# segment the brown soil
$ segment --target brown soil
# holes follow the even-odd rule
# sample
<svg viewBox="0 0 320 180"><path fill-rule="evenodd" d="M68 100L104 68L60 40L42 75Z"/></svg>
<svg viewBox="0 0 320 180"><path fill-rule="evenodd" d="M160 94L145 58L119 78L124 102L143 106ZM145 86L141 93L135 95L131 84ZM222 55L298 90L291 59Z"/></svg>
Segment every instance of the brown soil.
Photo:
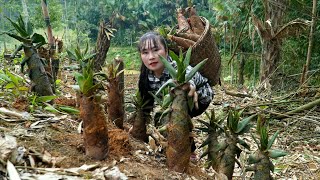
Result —
<svg viewBox="0 0 320 180"><path fill-rule="evenodd" d="M1 115L0 124L0 135L6 133L16 137L18 145L23 147L27 150L25 160L25 164L20 164L20 166L31 166L27 155L36 152L40 154L49 154L53 160L46 162L37 157L35 168L47 168L56 167L65 168L78 167L85 165L98 164L100 168L108 168L116 166L130 179L213 179L214 172L210 169L204 170L205 162L204 158L195 164L191 163L188 172L183 174L167 170L165 154L163 151L153 151L149 144L144 143L133 138L128 133L128 128L132 125L125 123L125 130L118 129L113 125L109 124L108 130L109 142L109 153L107 158L101 161L97 161L86 157L84 147L82 134L79 131L80 121L78 115L72 115L56 114L53 118L49 112L42 112L49 115L35 116L35 119L14 122L3 120L12 118ZM290 153L285 157L272 161L275 165L275 172L271 174L277 179L320 179L320 154L319 137L312 137L320 133L319 126L298 119L288 119L281 121L277 121L270 125L270 131L274 133L278 129L281 133L274 146L275 149L282 149ZM223 103L227 102L232 105L245 105L247 102L242 98L237 98L227 95L218 87L215 88L216 95L214 101L209 108L220 109ZM130 103L130 96L136 93L138 74L127 74L125 77L125 100L126 104ZM2 99L0 99L0 105L9 108L14 108L20 111L28 110L26 103L22 100L18 99L10 106ZM71 80L65 82L60 88L61 94L72 94L68 97L75 97L75 92L67 86L75 83ZM195 130L196 137L195 138L196 146L199 147L206 137L205 133ZM55 101L56 103L71 106L75 106L75 100L62 97ZM234 179L241 179L241 170L237 165L233 175ZM93 179L93 171L87 171L81 177L84 179ZM253 148L255 144L248 133L245 138L249 143ZM316 117L320 117L320 112L314 112L309 116ZM196 152L199 157L205 149L197 149ZM28 171L33 174L41 174L36 169ZM39 121L37 128L31 125ZM253 174L246 173L247 180ZM61 72L67 74L70 78L70 72ZM194 119L195 126L200 126ZM20 169L20 173L25 172ZM126 112L128 117L130 113Z"/></svg>

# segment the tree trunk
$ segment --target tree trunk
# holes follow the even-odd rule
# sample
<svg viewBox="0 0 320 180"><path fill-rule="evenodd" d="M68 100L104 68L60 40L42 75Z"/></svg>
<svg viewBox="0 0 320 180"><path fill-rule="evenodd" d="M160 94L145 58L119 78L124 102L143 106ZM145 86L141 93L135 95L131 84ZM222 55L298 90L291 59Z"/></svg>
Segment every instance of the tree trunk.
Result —
<svg viewBox="0 0 320 180"><path fill-rule="evenodd" d="M101 21L100 24L99 28L99 32L97 40L96 48L95 50L96 54L94 66L94 71L96 72L100 71L103 66L104 66L107 53L110 46L110 40L106 34L106 25L104 21Z"/></svg>
<svg viewBox="0 0 320 180"><path fill-rule="evenodd" d="M39 56L34 49L28 48L29 47L24 47L25 58L29 60L26 61L29 68L29 75L30 79L33 83L32 90L33 91L40 96L48 96L53 95L53 92L52 87L44 67L44 65Z"/></svg>
<svg viewBox="0 0 320 180"><path fill-rule="evenodd" d="M245 63L244 56L242 53L240 56L239 66L238 75L238 85L242 87L244 83L244 69Z"/></svg>
<svg viewBox="0 0 320 180"><path fill-rule="evenodd" d="M281 46L280 44L280 40L274 39L275 40L265 41L263 43L262 58L260 66L260 83L264 85L265 89L269 89L273 83L272 80L273 75L274 75L279 61L280 55L280 50Z"/></svg>
<svg viewBox="0 0 320 180"><path fill-rule="evenodd" d="M316 14L317 8L316 10L317 4L317 0L313 0L312 18L311 26L310 30L309 39L309 43L308 47L307 58L306 63L303 70L304 73L302 73L300 84L300 86L306 86L305 82L307 78L308 74L307 72L308 72L311 59L311 55L312 51L313 43L314 32L316 24Z"/></svg>
<svg viewBox="0 0 320 180"><path fill-rule="evenodd" d="M97 97L87 97L80 94L80 117L83 121L84 133L84 141L85 151L86 155L95 159L100 160L104 159L107 155L109 150L108 143L108 135L107 122L104 111Z"/></svg>
<svg viewBox="0 0 320 180"><path fill-rule="evenodd" d="M264 86L264 87L269 89L273 83L273 76L275 75L275 71L277 67L280 58L281 44L282 39L277 39L273 38L275 33L281 28L284 12L286 8L286 4L287 0L276 0L271 2L270 0L263 0L265 15L264 27L265 27L266 34L262 35L262 56L260 68L260 81ZM271 26L266 22L271 20Z"/></svg>
<svg viewBox="0 0 320 180"><path fill-rule="evenodd" d="M46 0L42 0L41 2L43 15L44 15L44 19L46 24L48 37L48 43L50 47L49 50L49 63L47 63L51 66L49 66L50 72L52 76L51 78L52 78L53 92L55 92L55 81L56 81L59 68L59 59L55 57L55 50L56 48L52 31L52 28L50 22L50 18Z"/></svg>

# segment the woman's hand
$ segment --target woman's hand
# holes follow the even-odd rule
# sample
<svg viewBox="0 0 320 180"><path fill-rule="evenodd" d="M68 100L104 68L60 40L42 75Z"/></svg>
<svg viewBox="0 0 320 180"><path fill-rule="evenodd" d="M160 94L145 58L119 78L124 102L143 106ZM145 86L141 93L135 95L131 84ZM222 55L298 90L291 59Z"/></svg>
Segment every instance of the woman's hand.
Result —
<svg viewBox="0 0 320 180"><path fill-rule="evenodd" d="M193 101L196 109L200 108L198 106L198 95L196 91L196 85L195 87L194 83L191 83L190 82L186 83L183 87L182 86L183 90L189 90L188 95L189 97L193 97Z"/></svg>

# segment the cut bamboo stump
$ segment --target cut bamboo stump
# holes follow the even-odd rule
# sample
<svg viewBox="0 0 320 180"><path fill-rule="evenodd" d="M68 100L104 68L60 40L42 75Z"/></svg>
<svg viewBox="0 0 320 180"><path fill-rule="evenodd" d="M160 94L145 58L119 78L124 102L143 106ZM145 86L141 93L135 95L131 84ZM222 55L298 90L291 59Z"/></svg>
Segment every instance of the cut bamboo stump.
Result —
<svg viewBox="0 0 320 180"><path fill-rule="evenodd" d="M94 159L100 160L105 159L107 155L109 150L108 145L108 135L107 120L105 115L103 106L100 103L98 98L94 96L90 97L82 96L80 98L80 117L83 121L84 131L84 141L85 151L86 155Z"/></svg>

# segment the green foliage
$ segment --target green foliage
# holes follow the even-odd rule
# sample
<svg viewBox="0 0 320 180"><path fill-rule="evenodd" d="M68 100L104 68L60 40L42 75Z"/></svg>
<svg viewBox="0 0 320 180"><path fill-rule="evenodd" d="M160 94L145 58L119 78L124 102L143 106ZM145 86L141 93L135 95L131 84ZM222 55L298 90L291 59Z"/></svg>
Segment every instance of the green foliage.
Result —
<svg viewBox="0 0 320 180"><path fill-rule="evenodd" d="M46 43L44 38L42 35L35 33L33 33L33 29L31 24L28 22L24 22L24 21L21 15L20 15L17 21L18 22L15 22L9 18L7 18L10 22L11 24L14 28L17 33L17 34L6 32L4 33L11 37L25 44L30 45L36 44L36 46L40 46Z"/></svg>
<svg viewBox="0 0 320 180"><path fill-rule="evenodd" d="M5 89L10 90L13 95L16 96L20 96L26 94L29 89L26 84L26 83L25 79L18 75L13 73L8 70L5 70L5 73L4 71L0 71L0 85L4 85Z"/></svg>
<svg viewBox="0 0 320 180"><path fill-rule="evenodd" d="M107 62L110 62L118 56L124 59L125 69L130 70L139 70L141 64L140 55L136 48L134 47L111 47L108 52L107 58Z"/></svg>
<svg viewBox="0 0 320 180"><path fill-rule="evenodd" d="M77 45L73 52L67 49L68 58L72 60L74 60L78 62L80 66L80 70L81 69L86 66L86 64L89 62L87 61L91 59L96 55L95 53L91 54L88 53L89 48L89 44L87 43L86 42L86 46L84 50L81 50L81 49L78 43Z"/></svg>
<svg viewBox="0 0 320 180"><path fill-rule="evenodd" d="M81 94L82 93L88 97L92 95L97 89L101 87L101 84L99 83L95 84L94 81L93 61L93 59L89 59L87 64L82 68L82 73L75 72L74 75L77 82L79 86Z"/></svg>

